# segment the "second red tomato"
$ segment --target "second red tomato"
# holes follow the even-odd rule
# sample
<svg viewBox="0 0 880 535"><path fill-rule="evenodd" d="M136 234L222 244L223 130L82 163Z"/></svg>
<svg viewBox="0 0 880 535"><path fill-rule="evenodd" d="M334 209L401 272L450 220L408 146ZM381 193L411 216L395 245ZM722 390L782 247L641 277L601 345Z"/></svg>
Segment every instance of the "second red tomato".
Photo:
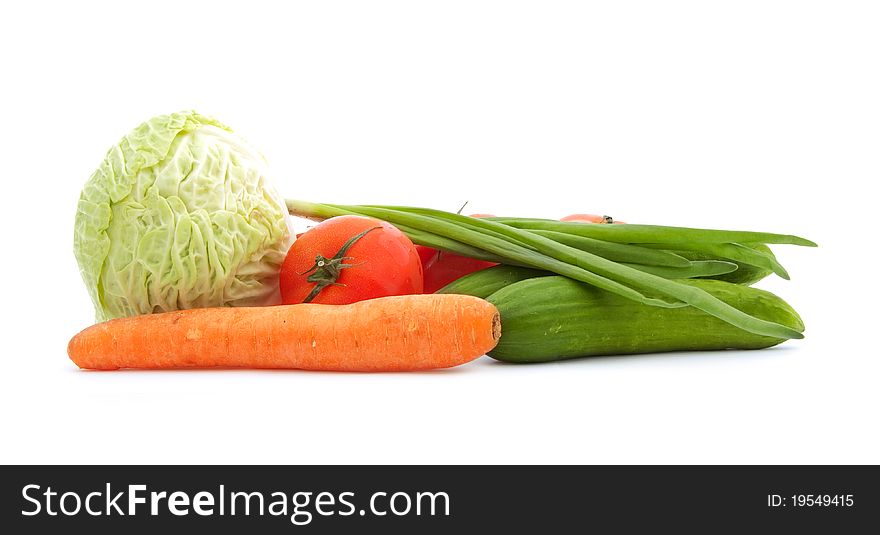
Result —
<svg viewBox="0 0 880 535"><path fill-rule="evenodd" d="M433 293L450 283L468 274L496 265L495 263L470 258L452 253L444 252L425 246L416 246L421 261L424 275L424 293ZM470 217L494 217L489 214L474 214Z"/></svg>

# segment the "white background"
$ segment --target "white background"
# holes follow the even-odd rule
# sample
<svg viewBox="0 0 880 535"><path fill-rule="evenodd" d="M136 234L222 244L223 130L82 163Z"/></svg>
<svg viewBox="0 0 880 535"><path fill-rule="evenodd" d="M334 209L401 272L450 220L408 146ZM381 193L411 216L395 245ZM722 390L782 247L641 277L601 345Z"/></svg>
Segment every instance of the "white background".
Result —
<svg viewBox="0 0 880 535"><path fill-rule="evenodd" d="M880 463L877 335L878 269L875 184L880 174L880 12L873 2L297 2L17 2L0 13L0 146L2 150L2 334L0 382L0 463ZM188 108L218 117L259 147L270 160L278 189L286 196L318 201L426 205L455 211L467 199L470 211L554 218L573 212L607 213L625 221L796 233L819 242L820 249L777 247L793 280L769 279L760 285L783 296L803 314L808 337L773 350L598 358L534 366L501 365L486 358L447 372L369 375L266 371L81 372L66 358L67 339L93 321L91 306L72 254L73 217L80 189L110 146L131 128L154 115Z"/></svg>

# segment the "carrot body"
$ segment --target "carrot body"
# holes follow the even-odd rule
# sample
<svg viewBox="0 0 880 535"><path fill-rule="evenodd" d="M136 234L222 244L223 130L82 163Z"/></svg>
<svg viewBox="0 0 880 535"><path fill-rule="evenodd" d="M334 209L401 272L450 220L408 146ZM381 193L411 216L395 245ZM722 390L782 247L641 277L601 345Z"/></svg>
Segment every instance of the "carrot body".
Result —
<svg viewBox="0 0 880 535"><path fill-rule="evenodd" d="M500 321L496 307L482 299L463 295L409 295L374 299L347 305L302 304L261 307L204 308L116 319L91 326L73 337L68 346L68 355L80 368L110 370L125 368L157 369L191 367L287 368L334 371L408 371L450 367L473 360L494 348L500 336Z"/></svg>

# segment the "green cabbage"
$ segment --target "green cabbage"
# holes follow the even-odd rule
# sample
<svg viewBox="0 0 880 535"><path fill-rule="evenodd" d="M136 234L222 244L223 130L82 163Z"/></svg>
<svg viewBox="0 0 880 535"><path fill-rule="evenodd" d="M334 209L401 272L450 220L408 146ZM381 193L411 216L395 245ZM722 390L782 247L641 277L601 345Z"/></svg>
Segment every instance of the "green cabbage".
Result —
<svg viewBox="0 0 880 535"><path fill-rule="evenodd" d="M278 271L292 239L285 204L267 178L265 158L227 127L209 117L190 111L155 117L134 129L108 152L102 164L86 183L79 200L75 223L74 252L96 310L96 320L198 307L262 305L279 303Z"/></svg>

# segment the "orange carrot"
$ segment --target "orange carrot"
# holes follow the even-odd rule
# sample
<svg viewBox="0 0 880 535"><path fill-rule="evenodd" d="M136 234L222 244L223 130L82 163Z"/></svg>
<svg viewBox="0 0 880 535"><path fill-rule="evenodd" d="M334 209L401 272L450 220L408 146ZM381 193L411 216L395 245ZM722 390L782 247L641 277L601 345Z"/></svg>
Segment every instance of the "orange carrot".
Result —
<svg viewBox="0 0 880 535"><path fill-rule="evenodd" d="M493 349L500 336L499 313L491 303L472 296L439 294L385 297L346 305L299 304L262 307L203 308L116 319L91 326L73 337L68 346L68 355L80 368L110 370L125 368L157 369L191 367L287 368L334 371L404 371L452 367L472 360Z"/></svg>

